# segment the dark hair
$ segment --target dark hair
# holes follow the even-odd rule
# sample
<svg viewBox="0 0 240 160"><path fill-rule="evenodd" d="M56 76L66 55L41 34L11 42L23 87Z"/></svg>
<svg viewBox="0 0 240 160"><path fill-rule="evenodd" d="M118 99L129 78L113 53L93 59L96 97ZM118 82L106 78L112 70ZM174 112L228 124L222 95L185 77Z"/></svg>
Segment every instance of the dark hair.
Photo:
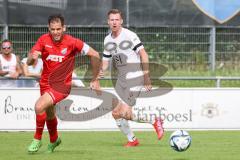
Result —
<svg viewBox="0 0 240 160"><path fill-rule="evenodd" d="M64 17L60 14L53 14L55 15L50 15L48 18L48 23L50 26L50 23L55 22L61 22L62 26L64 25Z"/></svg>
<svg viewBox="0 0 240 160"><path fill-rule="evenodd" d="M120 15L123 20L123 15L121 11L117 9L113 9L109 10L108 14L107 12L108 18L110 14L120 14Z"/></svg>
<svg viewBox="0 0 240 160"><path fill-rule="evenodd" d="M8 42L12 45L12 41L8 40L9 39L4 39L1 43L1 47L3 43Z"/></svg>

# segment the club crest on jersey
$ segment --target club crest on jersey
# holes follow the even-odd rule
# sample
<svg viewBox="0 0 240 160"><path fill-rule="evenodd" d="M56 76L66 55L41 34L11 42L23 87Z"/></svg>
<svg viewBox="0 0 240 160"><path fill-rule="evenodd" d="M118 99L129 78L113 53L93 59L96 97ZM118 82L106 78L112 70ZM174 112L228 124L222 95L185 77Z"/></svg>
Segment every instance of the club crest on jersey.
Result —
<svg viewBox="0 0 240 160"><path fill-rule="evenodd" d="M61 54L66 54L67 52L67 48L65 48L61 50Z"/></svg>
<svg viewBox="0 0 240 160"><path fill-rule="evenodd" d="M192 0L195 5L205 14L216 21L221 24L226 22L235 16L240 12L240 0Z"/></svg>
<svg viewBox="0 0 240 160"><path fill-rule="evenodd" d="M47 55L49 56L45 59L48 61L48 60L56 62L62 62L62 61L64 57L65 56L51 55Z"/></svg>

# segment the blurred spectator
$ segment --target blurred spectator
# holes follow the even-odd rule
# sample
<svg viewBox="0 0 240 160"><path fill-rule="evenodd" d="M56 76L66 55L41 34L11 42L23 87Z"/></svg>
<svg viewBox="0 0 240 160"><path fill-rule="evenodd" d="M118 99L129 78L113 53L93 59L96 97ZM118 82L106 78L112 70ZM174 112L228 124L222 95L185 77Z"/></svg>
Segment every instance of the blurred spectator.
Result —
<svg viewBox="0 0 240 160"><path fill-rule="evenodd" d="M24 78L28 78L30 79L26 79L22 80L21 88L22 87L38 87L39 85L38 81L40 77L42 72L43 64L42 59L39 58L35 60L33 64L29 66L26 62L27 62L27 58L24 58L22 61L22 66L23 74ZM34 78L36 79L33 79Z"/></svg>
<svg viewBox="0 0 240 160"><path fill-rule="evenodd" d="M34 61L34 63L30 66L29 66L26 64L27 60L27 58L24 58L22 61L23 74L25 77L29 77L40 78L42 72L43 64L42 59L39 58Z"/></svg>
<svg viewBox="0 0 240 160"><path fill-rule="evenodd" d="M2 77L6 77L6 79L2 78L1 80L0 78L0 87L16 87L17 85L16 80L13 79L17 79L22 72L20 65L20 62L19 57L16 56L13 52L13 46L11 41L6 39L7 40L3 40L1 44L0 65L0 76Z"/></svg>
<svg viewBox="0 0 240 160"><path fill-rule="evenodd" d="M22 60L22 64L23 76L26 76L23 78L27 78L27 77L31 78L35 78L39 79L40 78L43 66L43 63L41 58L39 58L35 61L33 65L28 66L26 63L27 62L27 58L25 58ZM38 81L33 79L25 79L20 81L22 81L22 83L20 87L38 87L39 85ZM76 79L78 78L76 73L74 71L72 74L73 81L72 79L72 86L75 87L83 87L85 86L81 80L80 79Z"/></svg>

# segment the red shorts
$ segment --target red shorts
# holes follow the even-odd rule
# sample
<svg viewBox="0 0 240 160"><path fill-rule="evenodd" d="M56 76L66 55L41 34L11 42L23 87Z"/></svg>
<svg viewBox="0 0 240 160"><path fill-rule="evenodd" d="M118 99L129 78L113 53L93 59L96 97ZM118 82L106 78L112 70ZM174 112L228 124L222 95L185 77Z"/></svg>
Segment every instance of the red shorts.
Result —
<svg viewBox="0 0 240 160"><path fill-rule="evenodd" d="M53 101L53 103L54 105L59 102L65 98L69 95L69 93L65 94L67 93L62 93L55 90L49 87L45 87L40 85L40 92L42 96L44 93L48 93L51 97Z"/></svg>

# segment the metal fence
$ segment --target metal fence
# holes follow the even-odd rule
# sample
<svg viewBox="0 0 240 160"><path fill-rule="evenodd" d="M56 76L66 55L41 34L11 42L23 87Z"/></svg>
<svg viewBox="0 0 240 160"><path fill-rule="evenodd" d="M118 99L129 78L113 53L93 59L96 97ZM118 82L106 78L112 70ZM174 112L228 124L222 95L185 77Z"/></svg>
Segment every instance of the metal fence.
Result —
<svg viewBox="0 0 240 160"><path fill-rule="evenodd" d="M0 38L3 39L4 39L4 26L0 26Z"/></svg>
<svg viewBox="0 0 240 160"><path fill-rule="evenodd" d="M172 27L165 26L163 27L139 28L129 28L138 34L144 45L149 55L150 61L160 63L167 66L170 69L177 70L179 69L196 70L200 69L206 71L220 69L222 68L231 70L240 68L239 62L240 56L240 27L219 27L215 28L207 27ZM9 27L0 26L1 39L3 39L4 35L13 41L16 54L20 55L22 58L26 56L28 52L40 35L48 31L47 26L7 26ZM108 27L92 27L68 26L68 32L72 35L81 38L91 46L101 53L103 50L103 41L108 32ZM84 64L89 62L87 58L83 57L79 57L76 66L79 66L84 63Z"/></svg>
<svg viewBox="0 0 240 160"><path fill-rule="evenodd" d="M220 68L225 66L226 67L224 68L229 67L233 69L239 69L240 65L239 66L240 54L240 27L236 28L219 28L217 29L216 40L216 57L217 67Z"/></svg>

